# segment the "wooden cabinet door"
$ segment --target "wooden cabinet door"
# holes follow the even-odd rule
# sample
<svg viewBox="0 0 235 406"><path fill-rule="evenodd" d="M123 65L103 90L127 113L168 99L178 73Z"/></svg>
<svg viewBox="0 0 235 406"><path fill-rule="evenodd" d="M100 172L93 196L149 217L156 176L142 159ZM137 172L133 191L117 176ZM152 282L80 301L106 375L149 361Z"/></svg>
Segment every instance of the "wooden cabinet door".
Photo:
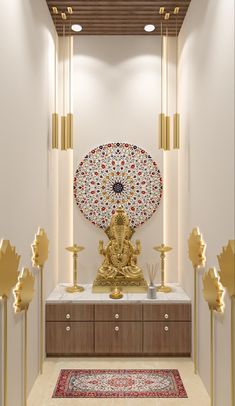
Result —
<svg viewBox="0 0 235 406"><path fill-rule="evenodd" d="M94 329L93 322L46 322L46 352L48 355L61 354L65 355L69 354L94 353Z"/></svg>
<svg viewBox="0 0 235 406"><path fill-rule="evenodd" d="M189 356L191 352L191 322L144 322L143 347L143 352L147 354L172 355L185 355Z"/></svg>
<svg viewBox="0 0 235 406"><path fill-rule="evenodd" d="M105 354L125 354L142 353L142 322L95 322L95 352Z"/></svg>
<svg viewBox="0 0 235 406"><path fill-rule="evenodd" d="M89 321L94 319L94 308L92 304L79 304L65 303L61 303L59 304L46 304L46 321Z"/></svg>
<svg viewBox="0 0 235 406"><path fill-rule="evenodd" d="M95 305L95 320L98 321L116 321L114 320L121 321L141 321L142 319L142 305L140 304L133 304L135 305L127 304L98 304L100 305Z"/></svg>
<svg viewBox="0 0 235 406"><path fill-rule="evenodd" d="M143 307L143 319L146 321L155 321L153 320L160 321L191 321L191 304L186 304L180 303L182 304L144 304Z"/></svg>

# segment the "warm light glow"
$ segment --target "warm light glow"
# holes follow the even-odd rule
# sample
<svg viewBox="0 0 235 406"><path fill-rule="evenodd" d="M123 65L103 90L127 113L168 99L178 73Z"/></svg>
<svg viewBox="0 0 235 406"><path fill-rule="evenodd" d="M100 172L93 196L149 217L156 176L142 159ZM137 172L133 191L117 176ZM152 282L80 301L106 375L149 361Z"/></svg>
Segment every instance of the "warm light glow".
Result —
<svg viewBox="0 0 235 406"><path fill-rule="evenodd" d="M146 32L150 32L154 31L156 27L152 24L149 24L145 25L144 29Z"/></svg>
<svg viewBox="0 0 235 406"><path fill-rule="evenodd" d="M79 24L73 24L71 27L72 30L76 32L78 32L82 31L82 26Z"/></svg>

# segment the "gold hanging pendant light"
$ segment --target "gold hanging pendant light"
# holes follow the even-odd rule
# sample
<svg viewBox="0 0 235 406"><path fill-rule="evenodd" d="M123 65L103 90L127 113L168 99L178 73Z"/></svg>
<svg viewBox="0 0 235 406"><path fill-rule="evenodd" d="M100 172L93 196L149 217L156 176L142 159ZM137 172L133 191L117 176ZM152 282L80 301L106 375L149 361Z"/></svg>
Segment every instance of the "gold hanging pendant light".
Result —
<svg viewBox="0 0 235 406"><path fill-rule="evenodd" d="M72 44L72 35L69 39L69 109L70 113L67 114L67 148L69 149L73 149L73 115L71 112L71 103L72 105L71 98L71 80L72 72L71 61L73 53Z"/></svg>
<svg viewBox="0 0 235 406"><path fill-rule="evenodd" d="M164 150L166 146L166 120L165 115L163 112L163 77L162 79L163 73L163 43L162 26L162 22L161 24L161 112L159 115L159 149L163 149Z"/></svg>
<svg viewBox="0 0 235 406"><path fill-rule="evenodd" d="M176 60L175 64L176 68L176 94L176 113L174 114L173 123L173 148L175 149L179 149L180 147L180 115L178 112L178 19L176 15ZM176 11L176 9L175 8L174 14L178 14L179 12L179 6Z"/></svg>
<svg viewBox="0 0 235 406"><path fill-rule="evenodd" d="M55 46L55 51L54 70L54 113L52 113L52 149L58 149L58 113L56 113L57 109L57 41L56 39Z"/></svg>
<svg viewBox="0 0 235 406"><path fill-rule="evenodd" d="M170 117L168 114L168 28L166 28L166 137L165 150L168 151L170 150Z"/></svg>
<svg viewBox="0 0 235 406"><path fill-rule="evenodd" d="M67 118L65 115L65 25L63 25L63 115L61 118L61 150L67 150Z"/></svg>

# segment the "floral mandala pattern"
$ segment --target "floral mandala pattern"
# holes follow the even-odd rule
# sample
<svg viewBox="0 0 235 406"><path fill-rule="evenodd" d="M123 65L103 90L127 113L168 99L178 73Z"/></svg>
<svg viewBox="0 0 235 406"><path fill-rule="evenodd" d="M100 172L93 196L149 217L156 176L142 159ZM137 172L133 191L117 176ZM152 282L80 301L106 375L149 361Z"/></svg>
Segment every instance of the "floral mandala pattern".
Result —
<svg viewBox="0 0 235 406"><path fill-rule="evenodd" d="M98 147L92 150L79 165L74 178L74 195L76 202L84 216L94 224L106 230L112 215L118 207L122 206L130 218L130 225L134 228L138 227L151 217L158 207L162 196L162 177L156 163L147 152L137 146L124 143L109 143Z"/></svg>

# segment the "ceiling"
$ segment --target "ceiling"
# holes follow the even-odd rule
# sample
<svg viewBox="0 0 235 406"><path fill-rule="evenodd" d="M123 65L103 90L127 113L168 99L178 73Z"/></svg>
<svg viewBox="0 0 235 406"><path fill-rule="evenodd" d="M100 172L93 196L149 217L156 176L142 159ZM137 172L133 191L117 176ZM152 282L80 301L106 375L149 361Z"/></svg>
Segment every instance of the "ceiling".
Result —
<svg viewBox="0 0 235 406"><path fill-rule="evenodd" d="M163 34L166 34L166 28L168 28L168 35L173 36L178 35L191 0L181 0L175 1L167 0L163 1L153 0L109 0L111 1L101 0L46 0L49 9L57 31L58 35L90 35L161 35L161 22L163 29ZM76 33L71 30L71 24L80 24L83 28L82 32ZM155 31L148 33L144 31L145 24L152 24L156 26ZM179 14L174 14L175 7L179 7ZM164 7L163 15L159 13L160 7ZM72 7L72 15L68 11L68 7ZM165 19L165 13L169 13L169 19ZM62 18L61 13L65 13L66 20ZM53 7L56 7L58 13L53 12Z"/></svg>

